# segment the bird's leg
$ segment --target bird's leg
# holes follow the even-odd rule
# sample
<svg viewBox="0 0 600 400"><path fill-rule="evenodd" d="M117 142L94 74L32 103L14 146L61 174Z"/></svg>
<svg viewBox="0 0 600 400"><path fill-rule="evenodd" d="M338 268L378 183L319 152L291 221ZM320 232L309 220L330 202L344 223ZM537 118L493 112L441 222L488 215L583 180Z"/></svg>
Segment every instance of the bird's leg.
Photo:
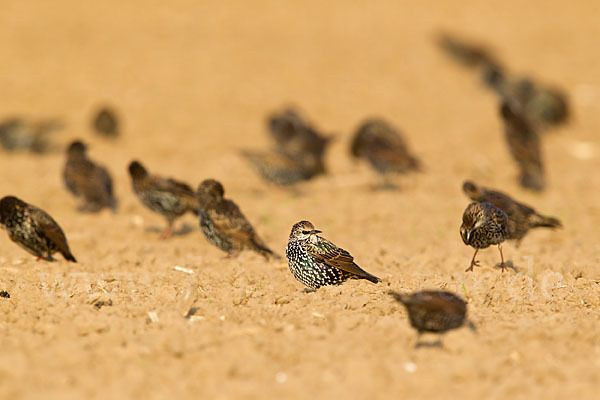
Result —
<svg viewBox="0 0 600 400"><path fill-rule="evenodd" d="M476 249L470 264L470 267L465 270L465 272L472 271L474 266L479 266L479 261L475 260L475 258L479 250L480 249Z"/></svg>
<svg viewBox="0 0 600 400"><path fill-rule="evenodd" d="M160 239L164 239L162 240L169 238L173 230L173 223L172 221L168 221L168 225L167 226L160 236Z"/></svg>
<svg viewBox="0 0 600 400"><path fill-rule="evenodd" d="M501 258L501 264L500 266L502 270L503 273L505 269L506 269L504 261L503 254L501 246L501 244L498 244L498 248L500 252Z"/></svg>
<svg viewBox="0 0 600 400"><path fill-rule="evenodd" d="M45 260L45 257L41 256L40 256L36 258L36 262L38 262L42 260Z"/></svg>

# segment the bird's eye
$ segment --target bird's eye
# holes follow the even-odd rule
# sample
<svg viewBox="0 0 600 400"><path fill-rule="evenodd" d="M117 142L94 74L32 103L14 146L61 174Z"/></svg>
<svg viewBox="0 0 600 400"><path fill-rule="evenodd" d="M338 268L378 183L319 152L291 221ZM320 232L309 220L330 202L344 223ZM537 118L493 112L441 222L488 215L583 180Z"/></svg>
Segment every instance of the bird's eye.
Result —
<svg viewBox="0 0 600 400"><path fill-rule="evenodd" d="M302 233L305 234L309 234L309 231L305 230L303 230Z"/></svg>

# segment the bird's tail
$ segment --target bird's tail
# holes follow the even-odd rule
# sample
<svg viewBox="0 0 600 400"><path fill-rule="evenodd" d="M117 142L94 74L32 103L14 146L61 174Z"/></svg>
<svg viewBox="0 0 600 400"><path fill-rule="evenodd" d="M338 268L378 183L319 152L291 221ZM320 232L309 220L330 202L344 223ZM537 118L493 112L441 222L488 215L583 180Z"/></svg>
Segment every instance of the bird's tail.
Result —
<svg viewBox="0 0 600 400"><path fill-rule="evenodd" d="M373 275L366 272L365 271L364 276L360 277L376 284L376 283L380 283L381 279Z"/></svg>
<svg viewBox="0 0 600 400"><path fill-rule="evenodd" d="M66 260L69 261L73 262L77 262L77 261L70 251L68 249L65 251L61 251L61 253Z"/></svg>
<svg viewBox="0 0 600 400"><path fill-rule="evenodd" d="M253 246L254 246L256 251L260 254L267 259L281 259L283 258L279 255L275 253L259 240L254 239L252 242Z"/></svg>
<svg viewBox="0 0 600 400"><path fill-rule="evenodd" d="M530 220L534 227L546 227L554 229L555 228L562 228L562 222L556 218L552 217L543 216L538 214L534 214L530 216Z"/></svg>

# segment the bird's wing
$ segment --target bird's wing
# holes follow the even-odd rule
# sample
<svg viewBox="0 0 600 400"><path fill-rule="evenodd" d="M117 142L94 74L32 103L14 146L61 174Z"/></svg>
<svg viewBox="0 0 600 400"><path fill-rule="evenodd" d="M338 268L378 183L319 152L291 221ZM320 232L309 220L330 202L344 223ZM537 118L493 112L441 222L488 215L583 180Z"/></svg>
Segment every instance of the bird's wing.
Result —
<svg viewBox="0 0 600 400"><path fill-rule="evenodd" d="M65 234L57 223L45 212L37 207L29 206L29 212L31 216L37 223L43 235L56 245L58 251L62 253L70 253Z"/></svg>
<svg viewBox="0 0 600 400"><path fill-rule="evenodd" d="M252 242L256 236L253 228L246 218L242 213L237 205L230 200L225 199L219 203L216 207L211 207L205 211L209 215L215 226L218 230L243 242Z"/></svg>
<svg viewBox="0 0 600 400"><path fill-rule="evenodd" d="M350 253L327 240L319 237L318 243L313 243L309 241L306 242L306 249L310 256L328 265L361 277L370 277L372 276L355 264Z"/></svg>

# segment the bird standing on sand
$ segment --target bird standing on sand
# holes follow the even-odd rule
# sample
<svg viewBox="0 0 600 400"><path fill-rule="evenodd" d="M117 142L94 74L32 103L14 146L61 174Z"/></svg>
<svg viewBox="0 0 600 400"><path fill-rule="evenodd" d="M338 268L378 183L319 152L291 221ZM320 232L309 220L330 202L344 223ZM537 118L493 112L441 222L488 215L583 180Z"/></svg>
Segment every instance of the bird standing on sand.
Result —
<svg viewBox="0 0 600 400"><path fill-rule="evenodd" d="M361 124L357 130L352 141L350 151L352 156L356 158L362 158L369 162L374 169L386 179L389 173L406 173L412 171L418 171L421 164L419 160L411 154L405 141L400 134L398 130L382 119L368 119Z"/></svg>
<svg viewBox="0 0 600 400"><path fill-rule="evenodd" d="M411 326L417 330L419 337L426 332L442 334L450 330L459 328L466 323L469 328L475 330L473 323L466 319L467 313L467 303L455 294L445 291L426 290L417 292L410 294L401 294L393 291L388 293L405 306L408 314ZM419 347L422 343L418 339L416 347Z"/></svg>
<svg viewBox="0 0 600 400"><path fill-rule="evenodd" d="M38 260L44 259L50 261L54 261L52 255L56 252L60 252L66 260L76 262L75 258L72 254L69 248L66 237L59 225L55 222L53 218L44 211L13 196L6 196L0 200L0 222L7 231L10 239L28 252L36 256Z"/></svg>
<svg viewBox="0 0 600 400"><path fill-rule="evenodd" d="M23 150L28 150L34 153L44 153L51 150L51 144L47 136L50 133L63 127L59 120L48 120L34 121L22 118L14 117L0 122L0 143L4 149L8 151Z"/></svg>
<svg viewBox="0 0 600 400"><path fill-rule="evenodd" d="M541 153L541 141L538 133L534 126L528 119L519 105L505 100L501 105L500 112L504 125L505 138L511 155L519 167L520 171L520 175L519 180L522 187L537 191L542 191L546 185Z"/></svg>
<svg viewBox="0 0 600 400"><path fill-rule="evenodd" d="M176 219L188 212L192 212L197 215L198 213L198 206L195 194L189 185L170 178L165 178L155 175L150 175L141 163L137 161L132 161L129 166L129 172L132 179L132 187L134 192L143 204L151 210L163 216L167 219L167 226L161 235L161 239L166 239L171 235L173 228L173 224Z"/></svg>
<svg viewBox="0 0 600 400"><path fill-rule="evenodd" d="M480 186L471 181L465 181L463 185L463 190L470 199L477 202L485 202L490 203L504 211L508 218L508 239L517 240L517 246L530 229L541 227L553 228L558 228L562 227L561 222L555 218L541 215L534 209L513 199L504 193Z"/></svg>
<svg viewBox="0 0 600 400"><path fill-rule="evenodd" d="M321 231L314 228L313 224L308 221L301 221L293 225L285 252L290 270L295 278L308 287L305 291L315 291L325 285L338 285L349 279L365 279L377 284L380 279L368 273L355 264L352 256L345 250L337 246L328 240L317 235Z"/></svg>
<svg viewBox="0 0 600 400"><path fill-rule="evenodd" d="M112 180L106 168L95 163L86 156L87 145L79 141L75 141L68 147L67 154L67 160L63 172L63 177L67 189L77 197L83 197L84 201L79 208L80 211L97 212L106 207L115 210L116 206L116 199L114 198Z"/></svg>
<svg viewBox="0 0 600 400"><path fill-rule="evenodd" d="M258 236L251 225L235 203L231 200L224 198L224 189L221 183L213 179L207 179L200 183L197 190L199 217L201 230L208 241L230 255L237 253L245 249L253 250L267 258L275 255Z"/></svg>
<svg viewBox="0 0 600 400"><path fill-rule="evenodd" d="M473 271L473 266L478 266L479 262L474 260L479 250L489 247L491 245L498 245L501 257L501 262L500 266L503 272L506 268L504 262L501 244L508 236L508 218L505 212L490 203L484 203L472 202L466 208L463 215L463 221L459 231L462 239L465 244L475 248L475 252L472 259L469 267L465 271Z"/></svg>

